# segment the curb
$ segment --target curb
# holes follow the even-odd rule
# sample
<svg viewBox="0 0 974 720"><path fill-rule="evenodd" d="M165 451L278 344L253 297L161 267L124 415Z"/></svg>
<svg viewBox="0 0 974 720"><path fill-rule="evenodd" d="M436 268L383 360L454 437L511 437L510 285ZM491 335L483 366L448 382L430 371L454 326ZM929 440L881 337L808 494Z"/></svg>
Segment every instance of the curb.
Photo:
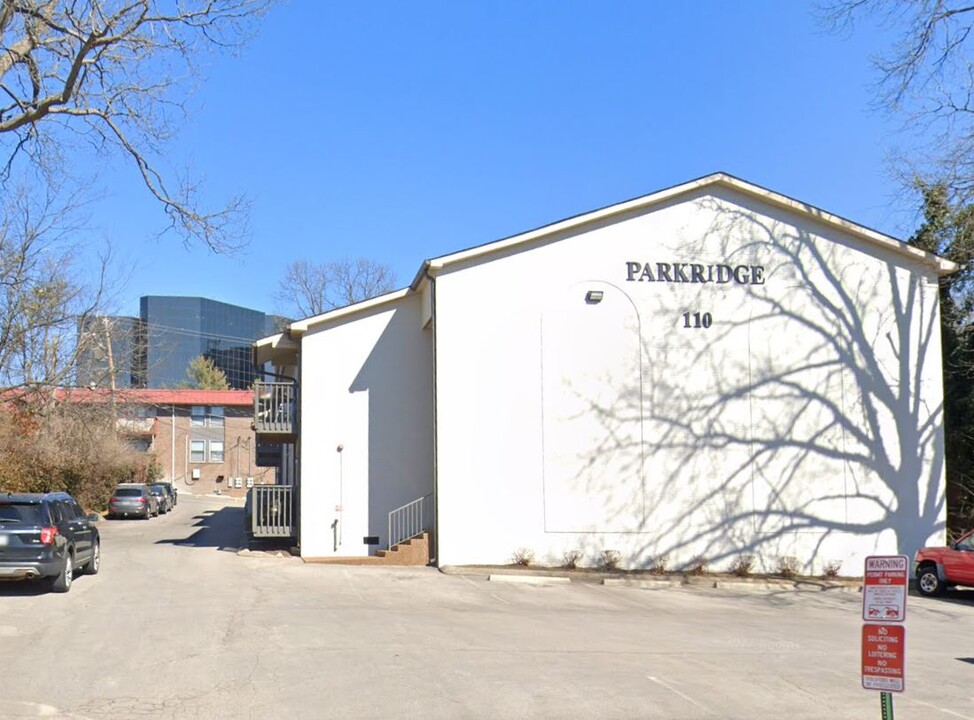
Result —
<svg viewBox="0 0 974 720"><path fill-rule="evenodd" d="M861 593L862 583L861 579L833 580L802 578L790 580L776 578L673 575L647 576L628 576L615 573L581 572L550 568L526 568L486 566L455 566L447 565L437 568L443 574L479 577L492 581L531 584L553 584L576 583L600 584L609 587L633 587L646 589L682 588L727 590L745 592L820 592Z"/></svg>
<svg viewBox="0 0 974 720"><path fill-rule="evenodd" d="M647 589L680 588L686 584L680 579L670 579L666 578L657 580L621 578L614 577L612 578L603 578L601 584L605 586L622 586L635 587Z"/></svg>
<svg viewBox="0 0 974 720"><path fill-rule="evenodd" d="M533 575L511 574L489 574L487 580L495 582L503 582L515 584L530 584L534 585L553 584L566 584L571 583L571 578L562 576Z"/></svg>

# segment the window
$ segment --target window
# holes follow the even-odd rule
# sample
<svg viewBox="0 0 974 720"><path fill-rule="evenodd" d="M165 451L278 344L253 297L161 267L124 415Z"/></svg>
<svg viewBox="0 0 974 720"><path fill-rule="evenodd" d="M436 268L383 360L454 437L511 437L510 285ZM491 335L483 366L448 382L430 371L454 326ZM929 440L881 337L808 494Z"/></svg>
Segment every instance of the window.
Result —
<svg viewBox="0 0 974 720"><path fill-rule="evenodd" d="M117 488L112 495L115 497L139 497L143 495L142 491L138 488Z"/></svg>
<svg viewBox="0 0 974 720"><path fill-rule="evenodd" d="M72 511L66 502L62 501L54 501L49 506L49 510L55 523L61 523L68 522L74 519Z"/></svg>
<svg viewBox="0 0 974 720"><path fill-rule="evenodd" d="M213 427L220 428L224 427L224 408L221 406L192 406L191 411L191 426L196 427Z"/></svg>
<svg viewBox="0 0 974 720"><path fill-rule="evenodd" d="M206 440L190 440L190 461L194 463L200 463L205 462L206 446Z"/></svg>
<svg viewBox="0 0 974 720"><path fill-rule="evenodd" d="M222 463L224 460L224 441L211 441L209 443L209 462L216 463Z"/></svg>
<svg viewBox="0 0 974 720"><path fill-rule="evenodd" d="M206 423L206 406L192 406L191 413L191 426L198 427L203 427Z"/></svg>
<svg viewBox="0 0 974 720"><path fill-rule="evenodd" d="M38 525L46 523L41 510L41 506L37 504L23 504L17 503L9 504L5 503L0 505L0 523L10 522L9 523Z"/></svg>

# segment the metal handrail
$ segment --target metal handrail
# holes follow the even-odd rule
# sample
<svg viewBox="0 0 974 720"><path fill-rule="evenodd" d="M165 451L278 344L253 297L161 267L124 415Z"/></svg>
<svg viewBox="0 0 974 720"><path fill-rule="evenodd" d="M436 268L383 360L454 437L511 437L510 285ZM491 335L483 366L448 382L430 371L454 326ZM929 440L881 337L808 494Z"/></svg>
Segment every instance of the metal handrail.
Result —
<svg viewBox="0 0 974 720"><path fill-rule="evenodd" d="M395 545L409 539L420 535L429 529L429 522L432 518L432 494L429 494L395 509L388 514L388 547L391 548Z"/></svg>

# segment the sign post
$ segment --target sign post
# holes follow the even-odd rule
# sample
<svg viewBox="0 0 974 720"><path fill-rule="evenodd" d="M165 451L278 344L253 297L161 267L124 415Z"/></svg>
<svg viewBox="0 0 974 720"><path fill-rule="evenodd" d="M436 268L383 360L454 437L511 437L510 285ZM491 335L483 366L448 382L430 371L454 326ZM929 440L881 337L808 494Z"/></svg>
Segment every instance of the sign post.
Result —
<svg viewBox="0 0 974 720"><path fill-rule="evenodd" d="M883 692L880 694L881 704L881 720L894 720L892 695L888 692Z"/></svg>
<svg viewBox="0 0 974 720"><path fill-rule="evenodd" d="M905 688L905 628L901 623L905 622L909 571L909 557L901 555L893 556L871 556L866 558L862 599L862 615L863 623L861 637L861 678L863 689L880 690L881 712L882 720L893 720L893 701L891 692L902 692Z"/></svg>

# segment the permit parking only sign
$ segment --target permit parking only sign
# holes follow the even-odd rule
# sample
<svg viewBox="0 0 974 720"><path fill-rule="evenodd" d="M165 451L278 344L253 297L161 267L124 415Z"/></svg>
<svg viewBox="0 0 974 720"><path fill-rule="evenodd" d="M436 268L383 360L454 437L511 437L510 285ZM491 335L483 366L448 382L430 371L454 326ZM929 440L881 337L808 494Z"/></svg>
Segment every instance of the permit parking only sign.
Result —
<svg viewBox="0 0 974 720"><path fill-rule="evenodd" d="M904 554L894 556L870 556L866 558L863 587L862 619L867 622L898 623L905 620L909 570L909 559Z"/></svg>
<svg viewBox="0 0 974 720"><path fill-rule="evenodd" d="M903 692L905 685L904 663L905 649L905 627L901 625L889 625L865 623L862 628L862 686L866 689L888 692Z"/></svg>

